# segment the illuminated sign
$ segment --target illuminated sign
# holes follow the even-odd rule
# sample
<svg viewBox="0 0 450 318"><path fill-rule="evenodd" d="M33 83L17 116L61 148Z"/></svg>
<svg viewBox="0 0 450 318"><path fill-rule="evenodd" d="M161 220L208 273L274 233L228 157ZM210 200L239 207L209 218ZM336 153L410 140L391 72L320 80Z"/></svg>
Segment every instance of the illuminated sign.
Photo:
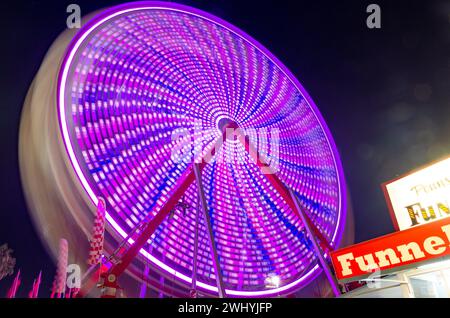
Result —
<svg viewBox="0 0 450 318"><path fill-rule="evenodd" d="M424 168L415 171L384 184L382 186L392 217L397 230L403 230L421 224L427 223L445 217L450 216L450 156L448 158Z"/></svg>
<svg viewBox="0 0 450 318"><path fill-rule="evenodd" d="M444 218L437 221L413 227L403 231L400 231L335 251L331 253L331 257L337 279L344 282L361 279L366 277L377 271L384 274L430 262L440 258L450 257L450 218Z"/></svg>

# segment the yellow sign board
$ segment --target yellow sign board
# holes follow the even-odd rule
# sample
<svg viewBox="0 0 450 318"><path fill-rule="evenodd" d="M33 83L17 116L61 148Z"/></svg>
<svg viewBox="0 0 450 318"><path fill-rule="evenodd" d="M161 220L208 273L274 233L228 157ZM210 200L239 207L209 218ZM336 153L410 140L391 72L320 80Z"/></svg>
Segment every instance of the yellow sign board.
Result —
<svg viewBox="0 0 450 318"><path fill-rule="evenodd" d="M395 226L399 230L403 230L417 225L426 223L446 217L450 216L450 157L420 169L416 170L398 178L385 183L382 185Z"/></svg>

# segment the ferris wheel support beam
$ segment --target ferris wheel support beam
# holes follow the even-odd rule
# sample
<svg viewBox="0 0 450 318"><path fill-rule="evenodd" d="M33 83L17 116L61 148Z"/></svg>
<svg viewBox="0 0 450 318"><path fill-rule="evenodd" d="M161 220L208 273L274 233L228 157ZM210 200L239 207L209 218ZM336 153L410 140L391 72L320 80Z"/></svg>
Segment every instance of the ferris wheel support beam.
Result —
<svg viewBox="0 0 450 318"><path fill-rule="evenodd" d="M299 200L294 191L291 188L290 193L292 198L296 206L302 221L313 245L315 253L318 258L322 268L327 278L335 296L339 297L341 294L338 283L325 258L322 251L312 230L310 223L306 220L304 212L300 206Z"/></svg>
<svg viewBox="0 0 450 318"><path fill-rule="evenodd" d="M192 288L191 292L195 292L195 299L196 297L197 277L197 266L198 260L197 262L198 254L198 240L199 232L198 234L199 228L200 207L199 209L198 205L196 208L195 225L194 249L193 260L193 269L192 284ZM198 200L200 203L200 198ZM192 294L191 297L193 296Z"/></svg>
<svg viewBox="0 0 450 318"><path fill-rule="evenodd" d="M196 178L199 197L208 230L209 238L210 248L213 254L213 262L215 273L217 285L218 289L219 297L222 298L226 296L221 269L214 237L211 220L209 213L205 195L204 193L201 172L200 166L198 163L194 163L194 170Z"/></svg>

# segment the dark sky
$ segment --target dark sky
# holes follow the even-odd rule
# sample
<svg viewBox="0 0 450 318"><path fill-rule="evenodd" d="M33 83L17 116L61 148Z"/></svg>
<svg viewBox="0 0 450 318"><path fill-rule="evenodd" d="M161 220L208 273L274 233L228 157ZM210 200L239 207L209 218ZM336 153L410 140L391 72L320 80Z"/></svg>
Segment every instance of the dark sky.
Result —
<svg viewBox="0 0 450 318"><path fill-rule="evenodd" d="M450 1L427 0L419 1L321 1L248 1L205 1L179 1L219 16L237 26L258 40L280 59L297 77L315 101L333 134L341 155L354 210L357 243L394 231L380 186L383 182L450 153ZM115 1L14 1L3 4L0 22L1 45L0 54L0 167L1 171L0 192L0 244L7 243L14 249L18 268L22 268L23 278L20 295L25 296L40 268L44 271L43 295L47 295L55 270L49 256L38 238L29 217L21 186L18 164L18 132L21 108L28 88L48 48L65 26L67 4L79 3L83 14L119 3ZM371 3L380 4L382 12L382 29L371 30L366 27L366 6ZM13 278L9 277L0 282L0 298L4 296Z"/></svg>

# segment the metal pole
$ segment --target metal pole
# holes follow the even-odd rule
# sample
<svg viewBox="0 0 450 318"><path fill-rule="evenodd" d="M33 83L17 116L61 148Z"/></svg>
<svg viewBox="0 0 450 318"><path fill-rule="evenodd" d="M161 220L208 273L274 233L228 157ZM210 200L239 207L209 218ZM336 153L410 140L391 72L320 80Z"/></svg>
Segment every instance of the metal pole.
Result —
<svg viewBox="0 0 450 318"><path fill-rule="evenodd" d="M314 234L311 229L310 225L305 216L303 211L300 206L300 202L295 194L292 189L288 189L295 204L295 206L303 224L310 238L314 248L316 254L328 280L336 297L339 297L341 294L338 284L333 274L324 257Z"/></svg>
<svg viewBox="0 0 450 318"><path fill-rule="evenodd" d="M194 162L194 170L197 183L198 192L206 223L208 229L210 246L213 253L213 262L216 276L216 280L218 289L219 297L222 298L226 296L223 281L222 273L220 267L217 250L214 239L210 216L208 212L208 208L206 200L203 189L201 173L200 164Z"/></svg>
<svg viewBox="0 0 450 318"><path fill-rule="evenodd" d="M195 224L195 230L194 245L193 266L192 285L192 289L196 291L197 279L197 267L198 247L198 232L200 212L200 202L201 200L199 195L198 197L198 201L196 209Z"/></svg>

